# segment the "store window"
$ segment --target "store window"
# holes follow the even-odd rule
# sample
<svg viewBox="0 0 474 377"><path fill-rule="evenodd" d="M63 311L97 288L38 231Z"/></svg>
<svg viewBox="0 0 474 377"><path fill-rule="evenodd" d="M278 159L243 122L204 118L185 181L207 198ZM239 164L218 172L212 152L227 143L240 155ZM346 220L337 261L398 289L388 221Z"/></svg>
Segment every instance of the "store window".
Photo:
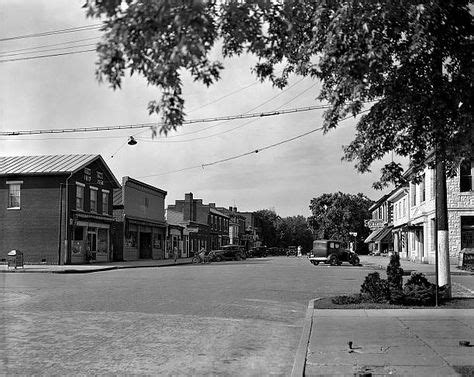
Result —
<svg viewBox="0 0 474 377"><path fill-rule="evenodd" d="M20 209L21 201L21 183L19 182L7 182L8 186L8 208L11 209Z"/></svg>
<svg viewBox="0 0 474 377"><path fill-rule="evenodd" d="M153 236L153 248L160 249L162 249L162 243L163 239L162 238L162 234L158 233L154 233Z"/></svg>
<svg viewBox="0 0 474 377"><path fill-rule="evenodd" d="M97 212L97 191L98 189L94 187L91 187L90 190L90 211L93 212Z"/></svg>
<svg viewBox="0 0 474 377"><path fill-rule="evenodd" d="M80 210L84 210L84 185L76 183L76 209Z"/></svg>
<svg viewBox="0 0 474 377"><path fill-rule="evenodd" d="M109 192L105 190L103 190L102 193L102 213L104 214L108 214L109 212Z"/></svg>
<svg viewBox="0 0 474 377"><path fill-rule="evenodd" d="M127 231L125 235L125 243L127 247L132 247L136 248L137 246L137 240L138 238L137 231Z"/></svg>
<svg viewBox="0 0 474 377"><path fill-rule="evenodd" d="M461 192L465 192L474 191L474 186L473 181L474 173L473 175L474 166L473 162L465 160L461 163L460 172L460 190Z"/></svg>
<svg viewBox="0 0 474 377"><path fill-rule="evenodd" d="M100 253L107 253L108 251L108 229L100 228L99 227L97 238L98 238L97 243L97 251Z"/></svg>
<svg viewBox="0 0 474 377"><path fill-rule="evenodd" d="M461 250L465 248L474 248L474 216L462 216L461 219Z"/></svg>

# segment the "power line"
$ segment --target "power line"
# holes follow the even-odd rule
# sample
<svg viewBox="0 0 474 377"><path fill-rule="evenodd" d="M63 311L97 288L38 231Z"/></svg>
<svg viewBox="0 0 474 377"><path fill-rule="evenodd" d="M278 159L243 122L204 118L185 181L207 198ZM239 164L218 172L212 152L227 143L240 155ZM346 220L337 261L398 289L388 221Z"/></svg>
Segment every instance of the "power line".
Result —
<svg viewBox="0 0 474 377"><path fill-rule="evenodd" d="M144 176L136 177L140 179L152 177L165 175L180 172L187 170L195 169L200 168L204 169L206 167L211 166L230 161L237 159L256 153L276 147L284 144L304 137L316 132L324 129L324 127L319 127L306 132L270 145L247 152L222 159L211 162L180 169L163 173L153 174ZM358 115L368 112L371 109L367 109L357 114ZM352 116L350 116L340 120L339 122L352 118Z"/></svg>
<svg viewBox="0 0 474 377"><path fill-rule="evenodd" d="M154 126L159 126L164 125L161 123L148 122L148 123L123 125L119 126L86 127L78 128L45 129L35 130L7 131L0 132L0 136L15 136L24 135L47 134L73 133L82 132L95 132L116 130L144 128ZM292 113L312 111L315 110L329 108L329 105L321 105L319 106L310 106L306 107L285 109L274 111L254 113L250 113L216 117L186 120L181 124L188 124L214 122L223 120L246 119L280 115Z"/></svg>
<svg viewBox="0 0 474 377"><path fill-rule="evenodd" d="M31 57L18 58L8 59L4 59L0 60L0 63L10 62L15 61L28 60L53 57L68 55L83 53L89 52L96 51L96 49L89 49L87 50L82 50L69 52L52 54L35 56Z"/></svg>
<svg viewBox="0 0 474 377"><path fill-rule="evenodd" d="M52 51L63 51L68 49L72 49L82 47L89 47L96 46L96 44L94 43L89 43L87 44L82 44L71 46L63 47L59 47L47 49L43 49L38 51L31 51L12 53L6 54L0 53L0 58L8 57L12 56L27 55L35 53L40 53ZM32 56L35 57L37 56Z"/></svg>
<svg viewBox="0 0 474 377"><path fill-rule="evenodd" d="M0 42L23 39L41 37L53 35L63 34L70 33L85 31L94 30L100 28L101 24L94 24L92 25L88 25L63 29L49 31L29 34L15 36L3 38L0 38Z"/></svg>
<svg viewBox="0 0 474 377"><path fill-rule="evenodd" d="M19 49L4 51L0 51L0 55L8 54L18 52L24 51L41 49L50 47L54 47L59 46L71 44L82 42L99 39L101 37L91 37L89 38L85 38L76 40L66 41L59 43L43 45L30 47L23 48Z"/></svg>

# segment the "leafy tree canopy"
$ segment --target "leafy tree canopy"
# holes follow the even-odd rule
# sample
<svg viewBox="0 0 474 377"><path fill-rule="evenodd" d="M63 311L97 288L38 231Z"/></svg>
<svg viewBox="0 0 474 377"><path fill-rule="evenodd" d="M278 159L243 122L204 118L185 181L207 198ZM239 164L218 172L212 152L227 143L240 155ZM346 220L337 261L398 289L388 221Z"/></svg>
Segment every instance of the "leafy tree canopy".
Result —
<svg viewBox="0 0 474 377"><path fill-rule="evenodd" d="M324 116L325 131L337 126L338 122L348 114L357 115L369 101L376 101L358 122L355 139L344 150L344 158L355 163L359 172L368 172L373 162L391 151L409 158L414 173L421 171L425 164L427 153L436 149L438 157L453 171L460 159L470 154L473 136L472 131L472 16L469 9L470 0L397 0L383 1L363 0L275 1L123 0L87 0L84 6L88 16L102 18L104 37L97 47L98 57L97 77L101 80L106 79L113 88L119 88L126 71L143 75L149 83L161 89L162 99L148 103L149 112L161 114L164 124L159 131L165 133L181 124L184 119L184 102L181 77L182 71L188 71L194 79L209 86L219 79L223 64L210 58L211 49L221 40L224 58L249 52L260 59L253 69L258 78L271 80L279 89L287 86L289 74L309 76L322 81L322 89L318 99L327 101L330 105ZM389 163L382 170L381 180L375 186L381 188L390 181L400 181L403 170L401 164Z"/></svg>
<svg viewBox="0 0 474 377"><path fill-rule="evenodd" d="M263 244L270 247L276 246L277 240L277 236L276 229L280 216L276 214L275 210L264 209L254 212L256 226L260 229L260 233L262 240Z"/></svg>
<svg viewBox="0 0 474 377"><path fill-rule="evenodd" d="M334 239L343 241L347 244L354 239L349 233L352 232L357 232L357 240L359 244L368 236L369 230L364 224L364 220L371 217L369 209L374 202L361 193L356 195L337 192L338 193L324 194L311 200L310 204L310 208L312 215L309 219L309 223L312 228L316 238L323 239Z"/></svg>
<svg viewBox="0 0 474 377"><path fill-rule="evenodd" d="M313 236L307 220L303 215L299 215L297 216L292 216L280 219L277 224L276 231L278 239L278 246L282 247L295 246L302 246L304 251L312 250Z"/></svg>

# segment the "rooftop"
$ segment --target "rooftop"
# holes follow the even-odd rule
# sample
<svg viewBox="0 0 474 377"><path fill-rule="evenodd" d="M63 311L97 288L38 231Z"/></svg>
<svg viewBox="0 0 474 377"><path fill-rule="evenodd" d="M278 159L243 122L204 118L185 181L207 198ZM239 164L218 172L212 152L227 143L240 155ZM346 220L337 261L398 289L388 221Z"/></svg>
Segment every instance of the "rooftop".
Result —
<svg viewBox="0 0 474 377"><path fill-rule="evenodd" d="M22 156L0 157L0 175L27 174L48 174L71 173L76 171L85 165L100 157L99 155L85 154L75 154L71 155L51 155L29 156Z"/></svg>

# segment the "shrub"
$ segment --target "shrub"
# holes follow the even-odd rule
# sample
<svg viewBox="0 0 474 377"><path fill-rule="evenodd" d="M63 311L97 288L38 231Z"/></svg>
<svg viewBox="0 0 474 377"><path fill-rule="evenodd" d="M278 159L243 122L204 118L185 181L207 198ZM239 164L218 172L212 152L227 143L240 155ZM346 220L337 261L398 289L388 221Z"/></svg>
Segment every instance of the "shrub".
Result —
<svg viewBox="0 0 474 377"><path fill-rule="evenodd" d="M387 280L381 279L378 272L374 272L367 275L361 287L361 291L360 292L364 299L364 301L367 301L379 303L384 303L390 300L390 293Z"/></svg>
<svg viewBox="0 0 474 377"><path fill-rule="evenodd" d="M389 298L390 303L397 304L403 302L403 270L400 266L400 258L398 254L392 254L390 260L389 264L387 267L387 277L389 292L390 293Z"/></svg>
<svg viewBox="0 0 474 377"><path fill-rule="evenodd" d="M356 294L352 295L343 295L332 298L332 303L339 305L355 304L359 304L363 302L363 298L361 294Z"/></svg>
<svg viewBox="0 0 474 377"><path fill-rule="evenodd" d="M421 306L434 305L436 301L436 285L429 282L426 278L422 273L413 273L407 281L405 285L403 290L404 296L404 302L409 305L419 305ZM441 301L446 298L447 291L446 287L440 287L438 290L438 296Z"/></svg>

